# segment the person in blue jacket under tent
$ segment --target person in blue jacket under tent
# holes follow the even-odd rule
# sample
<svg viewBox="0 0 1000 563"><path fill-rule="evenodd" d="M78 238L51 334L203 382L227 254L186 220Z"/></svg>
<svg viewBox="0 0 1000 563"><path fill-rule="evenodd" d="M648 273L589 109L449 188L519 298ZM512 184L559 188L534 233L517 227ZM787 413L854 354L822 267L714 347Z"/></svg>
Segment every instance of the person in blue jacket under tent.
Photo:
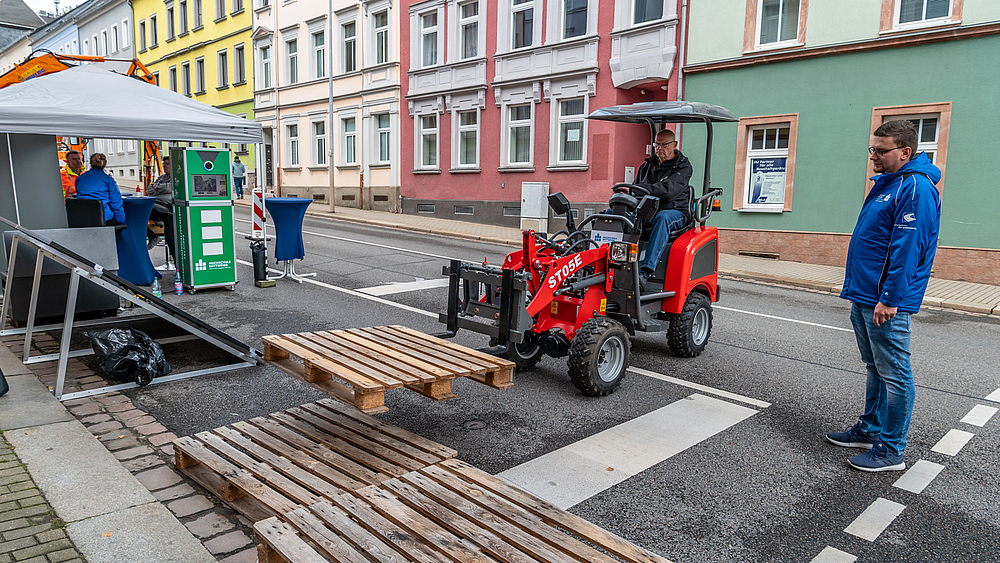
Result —
<svg viewBox="0 0 1000 563"><path fill-rule="evenodd" d="M94 153L90 158L91 169L79 176L76 181L76 199L94 199L102 202L104 210L104 218L107 225L124 225L126 221L121 193L116 181L104 171L107 163L106 156L102 153Z"/></svg>
<svg viewBox="0 0 1000 563"><path fill-rule="evenodd" d="M941 202L936 184L941 180L941 172L924 153L917 153L917 130L908 120L884 122L875 132L869 154L875 173L874 184L863 205L849 245L844 283L841 297L852 302L851 319L861 356L867 367L867 380L864 412L855 424L844 431L827 434L827 439L835 445L867 449L865 453L848 458L852 468L872 472L904 470L906 466L903 456L915 399L915 385L910 362L911 315L918 313L930 276L939 234Z"/></svg>

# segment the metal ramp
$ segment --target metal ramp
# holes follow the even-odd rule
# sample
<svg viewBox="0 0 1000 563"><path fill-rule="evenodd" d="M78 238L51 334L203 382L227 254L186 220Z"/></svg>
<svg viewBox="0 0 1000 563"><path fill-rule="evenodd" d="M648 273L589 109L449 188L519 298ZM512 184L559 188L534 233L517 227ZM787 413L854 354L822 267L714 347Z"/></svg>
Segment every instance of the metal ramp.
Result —
<svg viewBox="0 0 1000 563"><path fill-rule="evenodd" d="M70 358L92 354L90 349L69 350L73 329L158 318L184 330L190 334L158 340L162 344L197 339L203 340L241 360L235 363L155 378L151 385L226 371L259 364L261 353L252 347L153 295L144 289L108 271L98 264L33 231L0 217L0 221L14 230L8 262L8 273L0 315L0 336L24 334L24 348L22 360L26 364L58 360L57 377L54 392L56 398L62 401L112 392L137 387L135 383L118 384L71 393L64 393L67 363ZM70 270L70 280L63 322L35 327L39 293L43 264L46 258ZM148 314L74 322L77 299L81 279L85 279L143 309ZM36 251L36 259L26 328L7 328L7 320L11 305L10 300L17 249L23 245ZM50 330L62 332L58 354L30 355L33 333Z"/></svg>

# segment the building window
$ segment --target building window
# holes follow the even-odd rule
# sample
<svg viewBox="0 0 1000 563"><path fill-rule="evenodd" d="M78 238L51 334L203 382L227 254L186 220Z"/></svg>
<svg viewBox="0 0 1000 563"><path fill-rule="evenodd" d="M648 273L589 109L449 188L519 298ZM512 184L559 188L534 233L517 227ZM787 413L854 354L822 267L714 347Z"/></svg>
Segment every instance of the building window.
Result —
<svg viewBox="0 0 1000 563"><path fill-rule="evenodd" d="M311 34L312 39L313 61L313 78L324 78L326 75L325 69L326 57L326 49L325 32L322 30Z"/></svg>
<svg viewBox="0 0 1000 563"><path fill-rule="evenodd" d="M948 20L951 13L951 8L952 0L898 0L896 3L896 17L895 19L897 26L905 26L908 24L915 24L935 22L935 20L944 21Z"/></svg>
<svg viewBox="0 0 1000 563"><path fill-rule="evenodd" d="M189 62L183 62L182 65L182 78L183 94L186 96L191 96L191 90L190 66Z"/></svg>
<svg viewBox="0 0 1000 563"><path fill-rule="evenodd" d="M738 126L737 151L733 206L734 210L749 212L774 212L791 211L791 198L793 185L798 114L740 118Z"/></svg>
<svg viewBox="0 0 1000 563"><path fill-rule="evenodd" d="M479 33L478 22L479 18L478 1L474 1L460 5L459 9L460 13L460 22L461 59L466 59L478 57L478 45Z"/></svg>
<svg viewBox="0 0 1000 563"><path fill-rule="evenodd" d="M584 97L565 100L560 100L558 104L558 163L582 163L585 159L585 145L586 101Z"/></svg>
<svg viewBox="0 0 1000 563"><path fill-rule="evenodd" d="M179 20L179 24L180 34L188 33L188 25L187 0L182 0L178 2Z"/></svg>
<svg viewBox="0 0 1000 563"><path fill-rule="evenodd" d="M200 28L203 26L202 0L193 0L193 21L195 29Z"/></svg>
<svg viewBox="0 0 1000 563"><path fill-rule="evenodd" d="M344 136L343 151L343 163L346 165L355 165L357 162L356 139L356 118L352 118L342 119L342 128Z"/></svg>
<svg viewBox="0 0 1000 563"><path fill-rule="evenodd" d="M388 10L383 10L373 15L373 28L375 39L375 64L382 64L388 62L389 58L389 37Z"/></svg>
<svg viewBox="0 0 1000 563"><path fill-rule="evenodd" d="M871 134L885 122L902 119L908 120L916 126L918 135L918 152L924 152L931 161L941 170L942 179L938 184L938 189L942 190L946 169L952 108L950 102L938 103L880 107L873 108L871 127ZM869 159L866 175L869 179L876 174ZM871 189L873 182L868 179L866 193Z"/></svg>
<svg viewBox="0 0 1000 563"><path fill-rule="evenodd" d="M139 45L140 51L144 51L147 49L146 32L146 23L144 19L139 22L138 31Z"/></svg>
<svg viewBox="0 0 1000 563"><path fill-rule="evenodd" d="M117 53L120 49L120 35L118 26L117 24L112 26L111 38L112 40L112 49L111 53Z"/></svg>
<svg viewBox="0 0 1000 563"><path fill-rule="evenodd" d="M172 41L175 37L174 16L174 8L170 6L166 9L167 25L167 39Z"/></svg>
<svg viewBox="0 0 1000 563"><path fill-rule="evenodd" d="M356 68L356 25L353 21L342 26L343 40L344 45L343 52L343 72L353 72Z"/></svg>
<svg viewBox="0 0 1000 563"><path fill-rule="evenodd" d="M378 163L388 163L391 157L390 144L390 115L386 113L373 116L376 122L378 149Z"/></svg>
<svg viewBox="0 0 1000 563"><path fill-rule="evenodd" d="M107 30L102 30L102 48L100 54L106 56L111 53L110 49L109 36Z"/></svg>
<svg viewBox="0 0 1000 563"><path fill-rule="evenodd" d="M533 0L513 0L513 23L512 46L514 49L532 46L533 30Z"/></svg>
<svg viewBox="0 0 1000 563"><path fill-rule="evenodd" d="M422 67L428 67L438 64L438 15L436 11L420 16L421 24L421 37Z"/></svg>
<svg viewBox="0 0 1000 563"><path fill-rule="evenodd" d="M587 16L588 0L564 0L563 11L563 38L568 39L574 37L585 35L587 31Z"/></svg>
<svg viewBox="0 0 1000 563"><path fill-rule="evenodd" d="M271 53L270 46L263 46L259 48L261 64L261 74L260 79L262 88L267 88L271 87Z"/></svg>
<svg viewBox="0 0 1000 563"><path fill-rule="evenodd" d="M159 73L158 71L153 73L153 76L154 82L156 86L160 86L160 82Z"/></svg>
<svg viewBox="0 0 1000 563"><path fill-rule="evenodd" d="M226 48L217 52L217 65L218 87L221 88L226 88L228 85L228 52Z"/></svg>
<svg viewBox="0 0 1000 563"><path fill-rule="evenodd" d="M226 6L225 0L216 0L216 21L226 18L226 10L225 6Z"/></svg>
<svg viewBox="0 0 1000 563"><path fill-rule="evenodd" d="M326 121L312 121L313 145L314 152L313 161L315 166L326 166L327 162L326 124Z"/></svg>
<svg viewBox="0 0 1000 563"><path fill-rule="evenodd" d="M633 23L638 24L661 19L663 12L663 0L633 0Z"/></svg>
<svg viewBox="0 0 1000 563"><path fill-rule="evenodd" d="M507 160L509 165L530 164L532 153L532 104L509 105L507 114L509 135L508 156Z"/></svg>
<svg viewBox="0 0 1000 563"><path fill-rule="evenodd" d="M457 168L478 168L478 156L479 152L478 147L479 130L478 123L478 110L471 110L457 112L458 122L457 132L458 140L458 164Z"/></svg>
<svg viewBox="0 0 1000 563"><path fill-rule="evenodd" d="M426 169L434 169L438 168L438 117L435 113L431 115L418 116L419 130L418 157L419 168Z"/></svg>
<svg viewBox="0 0 1000 563"><path fill-rule="evenodd" d="M121 30L122 34L121 39L121 45L123 49L130 47L130 41L131 29L129 26L129 19L122 20Z"/></svg>
<svg viewBox="0 0 1000 563"><path fill-rule="evenodd" d="M239 44L233 47L234 58L233 65L233 84L241 84L246 81L245 66L245 53L243 44Z"/></svg>
<svg viewBox="0 0 1000 563"><path fill-rule="evenodd" d="M298 68L297 55L297 39L293 39L286 41L286 52L287 74L288 84L293 84L297 83Z"/></svg>
<svg viewBox="0 0 1000 563"><path fill-rule="evenodd" d="M157 46L158 44L157 17L156 14L152 14L149 16L150 36L150 44L151 48ZM96 36L95 38L95 44L96 42Z"/></svg>
<svg viewBox="0 0 1000 563"><path fill-rule="evenodd" d="M763 0L759 5L758 26L758 46L765 46L796 41L798 36L799 13L799 0Z"/></svg>
<svg viewBox="0 0 1000 563"><path fill-rule="evenodd" d="M233 14L236 14L244 10L244 0L233 0L232 3L233 8L232 11Z"/></svg>
<svg viewBox="0 0 1000 563"><path fill-rule="evenodd" d="M169 69L169 86L171 91L177 92L177 73L176 66L171 66Z"/></svg>
<svg viewBox="0 0 1000 563"><path fill-rule="evenodd" d="M298 124L286 125L286 136L288 140L287 151L288 149L288 163L290 167L299 167L299 149L298 128Z"/></svg>
<svg viewBox="0 0 1000 563"><path fill-rule="evenodd" d="M205 62L203 56L196 59L195 69L196 87L196 93L205 93L206 86L205 81Z"/></svg>

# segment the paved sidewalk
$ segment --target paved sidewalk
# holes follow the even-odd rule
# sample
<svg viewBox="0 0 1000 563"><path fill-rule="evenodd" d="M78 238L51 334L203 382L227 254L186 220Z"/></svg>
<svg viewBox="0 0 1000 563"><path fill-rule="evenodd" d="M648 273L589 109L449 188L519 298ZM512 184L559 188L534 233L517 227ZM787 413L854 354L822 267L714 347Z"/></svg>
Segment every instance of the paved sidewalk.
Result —
<svg viewBox="0 0 1000 563"><path fill-rule="evenodd" d="M488 225L425 216L337 207L334 213L316 210L314 205L307 214L314 217L353 222L417 232L433 233L453 237L514 246L521 246L522 232L517 228ZM833 293L839 295L844 277L844 268L840 267L722 254L719 266L720 274L728 277L776 283ZM931 278L923 305L966 311L1000 318L1000 286ZM250 205L250 200L240 200L237 205Z"/></svg>

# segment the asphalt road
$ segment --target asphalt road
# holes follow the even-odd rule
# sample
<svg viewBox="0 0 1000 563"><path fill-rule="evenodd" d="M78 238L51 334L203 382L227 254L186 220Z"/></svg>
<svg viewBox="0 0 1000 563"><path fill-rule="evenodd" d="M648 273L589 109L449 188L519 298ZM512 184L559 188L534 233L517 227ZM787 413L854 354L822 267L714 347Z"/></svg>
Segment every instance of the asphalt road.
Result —
<svg viewBox="0 0 1000 563"><path fill-rule="evenodd" d="M632 341L631 365L654 375L631 372L617 392L605 398L582 397L569 381L563 360L546 358L533 371L516 374L514 388L501 392L464 379L455 382L456 399L439 403L402 389L387 393L388 412L380 418L457 449L460 458L494 474L527 468L544 476L542 483L586 492L570 510L676 562L787 561L851 561L829 555L831 547L864 561L987 562L1000 553L1000 429L1000 414L981 426L960 422L976 405L1000 406L983 398L1000 387L1000 322L958 313L925 310L914 318L912 359L918 390L905 461L941 470L920 493L894 486L901 472L869 474L849 469L845 458L860 452L830 445L822 435L852 425L863 406L864 374L848 318L849 304L833 296L723 279L723 298L715 307L711 341L703 355L689 360L671 356L663 334L638 334ZM440 331L435 313L444 309L446 290L441 287L371 296L357 290L438 278L448 258L499 263L508 247L310 218L305 219L306 256L298 271L319 274L308 283L281 280L275 289L255 289L250 266L241 264L237 291L218 290L165 298L256 347L266 334L397 324L429 332ZM132 390L127 393L180 436L319 399L319 392L266 365ZM579 450L610 434L649 464L608 487L592 485L593 476L571 464L559 465L560 452ZM974 435L954 456L931 450L953 428ZM595 448L582 454L612 473L631 462ZM178 344L167 355L179 370L196 351ZM485 337L460 333L458 343L484 347ZM248 246L238 234L238 259L250 263ZM899 515L881 520L876 513L885 506ZM237 233L249 232L248 222L237 223ZM738 421L721 422L734 412ZM696 415L672 415L678 409Z"/></svg>

